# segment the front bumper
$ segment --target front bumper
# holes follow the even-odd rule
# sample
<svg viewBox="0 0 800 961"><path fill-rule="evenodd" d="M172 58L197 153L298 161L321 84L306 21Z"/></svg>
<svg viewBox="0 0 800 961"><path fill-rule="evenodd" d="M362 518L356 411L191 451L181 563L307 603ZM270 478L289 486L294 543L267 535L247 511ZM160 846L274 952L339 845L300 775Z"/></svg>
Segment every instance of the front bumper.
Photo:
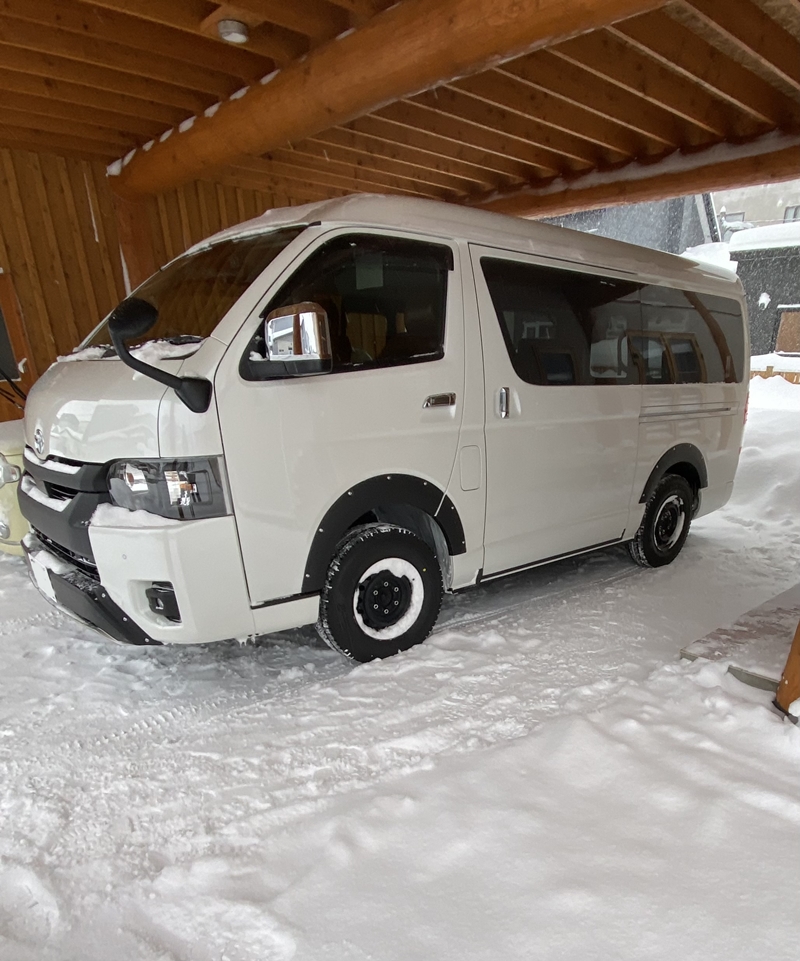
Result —
<svg viewBox="0 0 800 961"><path fill-rule="evenodd" d="M110 598L103 585L89 577L77 568L68 569L66 564L58 563L58 571L47 566L39 559L43 556L51 562L55 559L35 535L28 535L22 543L31 578L44 597L58 608L76 619L115 640L136 645L160 645L161 642L150 637Z"/></svg>

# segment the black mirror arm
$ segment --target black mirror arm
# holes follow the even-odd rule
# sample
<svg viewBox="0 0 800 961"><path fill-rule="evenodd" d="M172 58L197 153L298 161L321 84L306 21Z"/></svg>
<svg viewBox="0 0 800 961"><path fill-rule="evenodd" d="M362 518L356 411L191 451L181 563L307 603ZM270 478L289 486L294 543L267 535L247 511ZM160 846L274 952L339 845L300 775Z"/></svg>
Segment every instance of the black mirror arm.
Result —
<svg viewBox="0 0 800 961"><path fill-rule="evenodd" d="M118 355L123 362L134 370L164 385L173 389L181 401L192 411L198 413L207 411L210 405L212 390L212 385L208 380L201 378L181 377L169 373L135 358L128 349L123 339L109 326L109 333L114 347Z"/></svg>

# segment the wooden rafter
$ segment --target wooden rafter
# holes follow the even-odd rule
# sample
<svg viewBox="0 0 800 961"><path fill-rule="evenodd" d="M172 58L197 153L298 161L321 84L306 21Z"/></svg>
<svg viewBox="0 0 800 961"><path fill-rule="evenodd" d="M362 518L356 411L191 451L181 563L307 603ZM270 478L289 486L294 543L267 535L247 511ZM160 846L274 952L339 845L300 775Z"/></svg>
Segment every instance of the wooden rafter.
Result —
<svg viewBox="0 0 800 961"><path fill-rule="evenodd" d="M487 183L487 179L478 177L474 169L403 145L389 145L373 138L368 138L353 131L339 128L321 134L299 145L298 150L306 144L312 144L334 156L347 154L355 162L376 169L407 173L422 181L452 189L456 192L466 194L480 186Z"/></svg>
<svg viewBox="0 0 800 961"><path fill-rule="evenodd" d="M149 23L173 28L195 35L200 34L200 26L208 14L209 4L206 0L131 0L93 0L92 5L105 10L112 10L131 15ZM252 31L247 47L249 51L271 59L280 66L284 65L306 53L308 49L307 39L301 35L272 24L265 23ZM219 39L216 46L224 46L223 42Z"/></svg>
<svg viewBox="0 0 800 961"><path fill-rule="evenodd" d="M160 133L166 128L176 125L187 116L186 110L85 85L0 68L0 87L4 97L10 94L30 96L65 105L65 109L70 109L69 105L74 105L77 109L92 108L120 113L126 117L126 121L140 119L152 121L160 126Z"/></svg>
<svg viewBox="0 0 800 961"><path fill-rule="evenodd" d="M112 67L98 67L92 64L3 45L0 39L0 63L4 69L12 69L23 74L44 78L53 78L95 89L182 109L185 116L201 113L216 99L212 96L204 95L177 85L159 83L148 78L118 71Z"/></svg>
<svg viewBox="0 0 800 961"><path fill-rule="evenodd" d="M143 51L117 43L97 39L26 21L0 16L0 44L54 57L59 57L78 62L81 66L95 66L121 73L186 88L216 97L227 97L241 86L241 81L224 73L163 56L152 56Z"/></svg>
<svg viewBox="0 0 800 961"><path fill-rule="evenodd" d="M526 57L520 58L505 65L503 71L536 88L630 129L665 147L676 147L693 138L694 132L666 109L577 67L566 69L564 62L548 49Z"/></svg>
<svg viewBox="0 0 800 961"><path fill-rule="evenodd" d="M6 17L84 37L100 43L110 43L139 51L149 59L167 58L204 69L211 67L214 73L228 74L246 83L258 79L271 69L271 63L265 58L250 51L199 36L190 36L186 32L165 26L155 32L147 22L129 14L99 9L84 3L64 3L57 0L0 0L0 11Z"/></svg>
<svg viewBox="0 0 800 961"><path fill-rule="evenodd" d="M242 98L223 104L212 118L201 118L189 131L135 157L118 178L117 189L134 193L155 192L191 179L204 169L222 166L241 156L257 155L286 143L298 141L363 114L383 104L455 76L476 72L501 59L510 59L574 33L593 29L662 5L654 0L546 0L531 5L512 0L444 0L433 6L426 0L407 0L375 16L360 30L315 50L303 62L290 65L266 85L255 86ZM392 57L375 57L374 50L392 50ZM418 27L423 18L427 27L423 33Z"/></svg>
<svg viewBox="0 0 800 961"><path fill-rule="evenodd" d="M381 109L372 116L400 126L404 131L404 136L412 137L417 130L432 138L447 150L449 155L462 159L472 156L475 150L482 151L487 160L487 169L507 172L513 176L527 177L526 170L532 175L556 173L565 162L554 152L543 150L527 141L516 138L494 128L489 129L472 121L443 113L438 108L438 100L433 99L433 107L421 97L412 101L398 102Z"/></svg>
<svg viewBox="0 0 800 961"><path fill-rule="evenodd" d="M683 75L673 71L667 66L654 60L638 49L606 30L565 41L551 48L551 53L566 65L573 66L635 95L671 113L678 118L717 138L723 138L732 128L736 118L735 110Z"/></svg>
<svg viewBox="0 0 800 961"><path fill-rule="evenodd" d="M750 0L726 0L722 4L713 0L686 0L685 7L714 30L751 56L770 73L774 74L800 93L800 59L797 40Z"/></svg>
<svg viewBox="0 0 800 961"><path fill-rule="evenodd" d="M642 16L630 19L613 27L616 34L641 47L642 51L672 68L680 71L749 115L751 119L749 134L753 133L752 123L766 127L787 127L798 121L798 106L782 96L761 78L726 56L722 52L662 11L655 11Z"/></svg>
<svg viewBox="0 0 800 961"><path fill-rule="evenodd" d="M633 157L652 152L646 137L581 105L560 99L548 92L526 83L515 75L494 70L458 81L454 85L455 89L551 128L560 134L560 140L565 146L564 152L570 149L580 151L581 159L588 159L580 140L609 153L609 159L616 160Z"/></svg>

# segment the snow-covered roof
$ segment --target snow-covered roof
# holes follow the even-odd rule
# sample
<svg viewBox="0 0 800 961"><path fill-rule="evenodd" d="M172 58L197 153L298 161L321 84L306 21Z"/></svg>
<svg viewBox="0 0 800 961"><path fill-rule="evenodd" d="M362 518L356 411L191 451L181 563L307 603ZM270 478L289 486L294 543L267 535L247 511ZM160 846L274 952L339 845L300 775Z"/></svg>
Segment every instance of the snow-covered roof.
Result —
<svg viewBox="0 0 800 961"><path fill-rule="evenodd" d="M800 221L790 221L788 222L751 228L734 233L729 242L731 253L746 250L773 249L800 245Z"/></svg>
<svg viewBox="0 0 800 961"><path fill-rule="evenodd" d="M659 279L696 283L705 279L738 284L735 276L728 268L562 227L464 206L419 198L364 194L354 195L305 205L269 210L259 217L222 231L195 246L194 250L223 239L246 236L287 225L321 223L387 228L457 239L502 248L628 273L644 278Z"/></svg>

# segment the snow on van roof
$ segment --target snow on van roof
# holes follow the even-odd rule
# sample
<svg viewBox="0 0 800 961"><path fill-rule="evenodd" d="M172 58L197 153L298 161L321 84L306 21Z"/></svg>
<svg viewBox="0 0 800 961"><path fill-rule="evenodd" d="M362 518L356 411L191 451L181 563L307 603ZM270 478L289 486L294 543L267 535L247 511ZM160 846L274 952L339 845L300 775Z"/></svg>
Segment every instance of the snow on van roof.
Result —
<svg viewBox="0 0 800 961"><path fill-rule="evenodd" d="M638 277L698 282L721 281L738 286L736 276L728 269L709 263L562 227L464 206L419 198L366 194L356 194L304 205L269 210L261 216L215 234L191 249L196 250L225 239L238 238L294 224L346 224L368 227L381 227L463 240L552 258L634 274Z"/></svg>
<svg viewBox="0 0 800 961"><path fill-rule="evenodd" d="M729 241L729 245L732 252L746 250L775 249L779 248L800 246L800 221L790 221L781 223L747 229L734 233Z"/></svg>

